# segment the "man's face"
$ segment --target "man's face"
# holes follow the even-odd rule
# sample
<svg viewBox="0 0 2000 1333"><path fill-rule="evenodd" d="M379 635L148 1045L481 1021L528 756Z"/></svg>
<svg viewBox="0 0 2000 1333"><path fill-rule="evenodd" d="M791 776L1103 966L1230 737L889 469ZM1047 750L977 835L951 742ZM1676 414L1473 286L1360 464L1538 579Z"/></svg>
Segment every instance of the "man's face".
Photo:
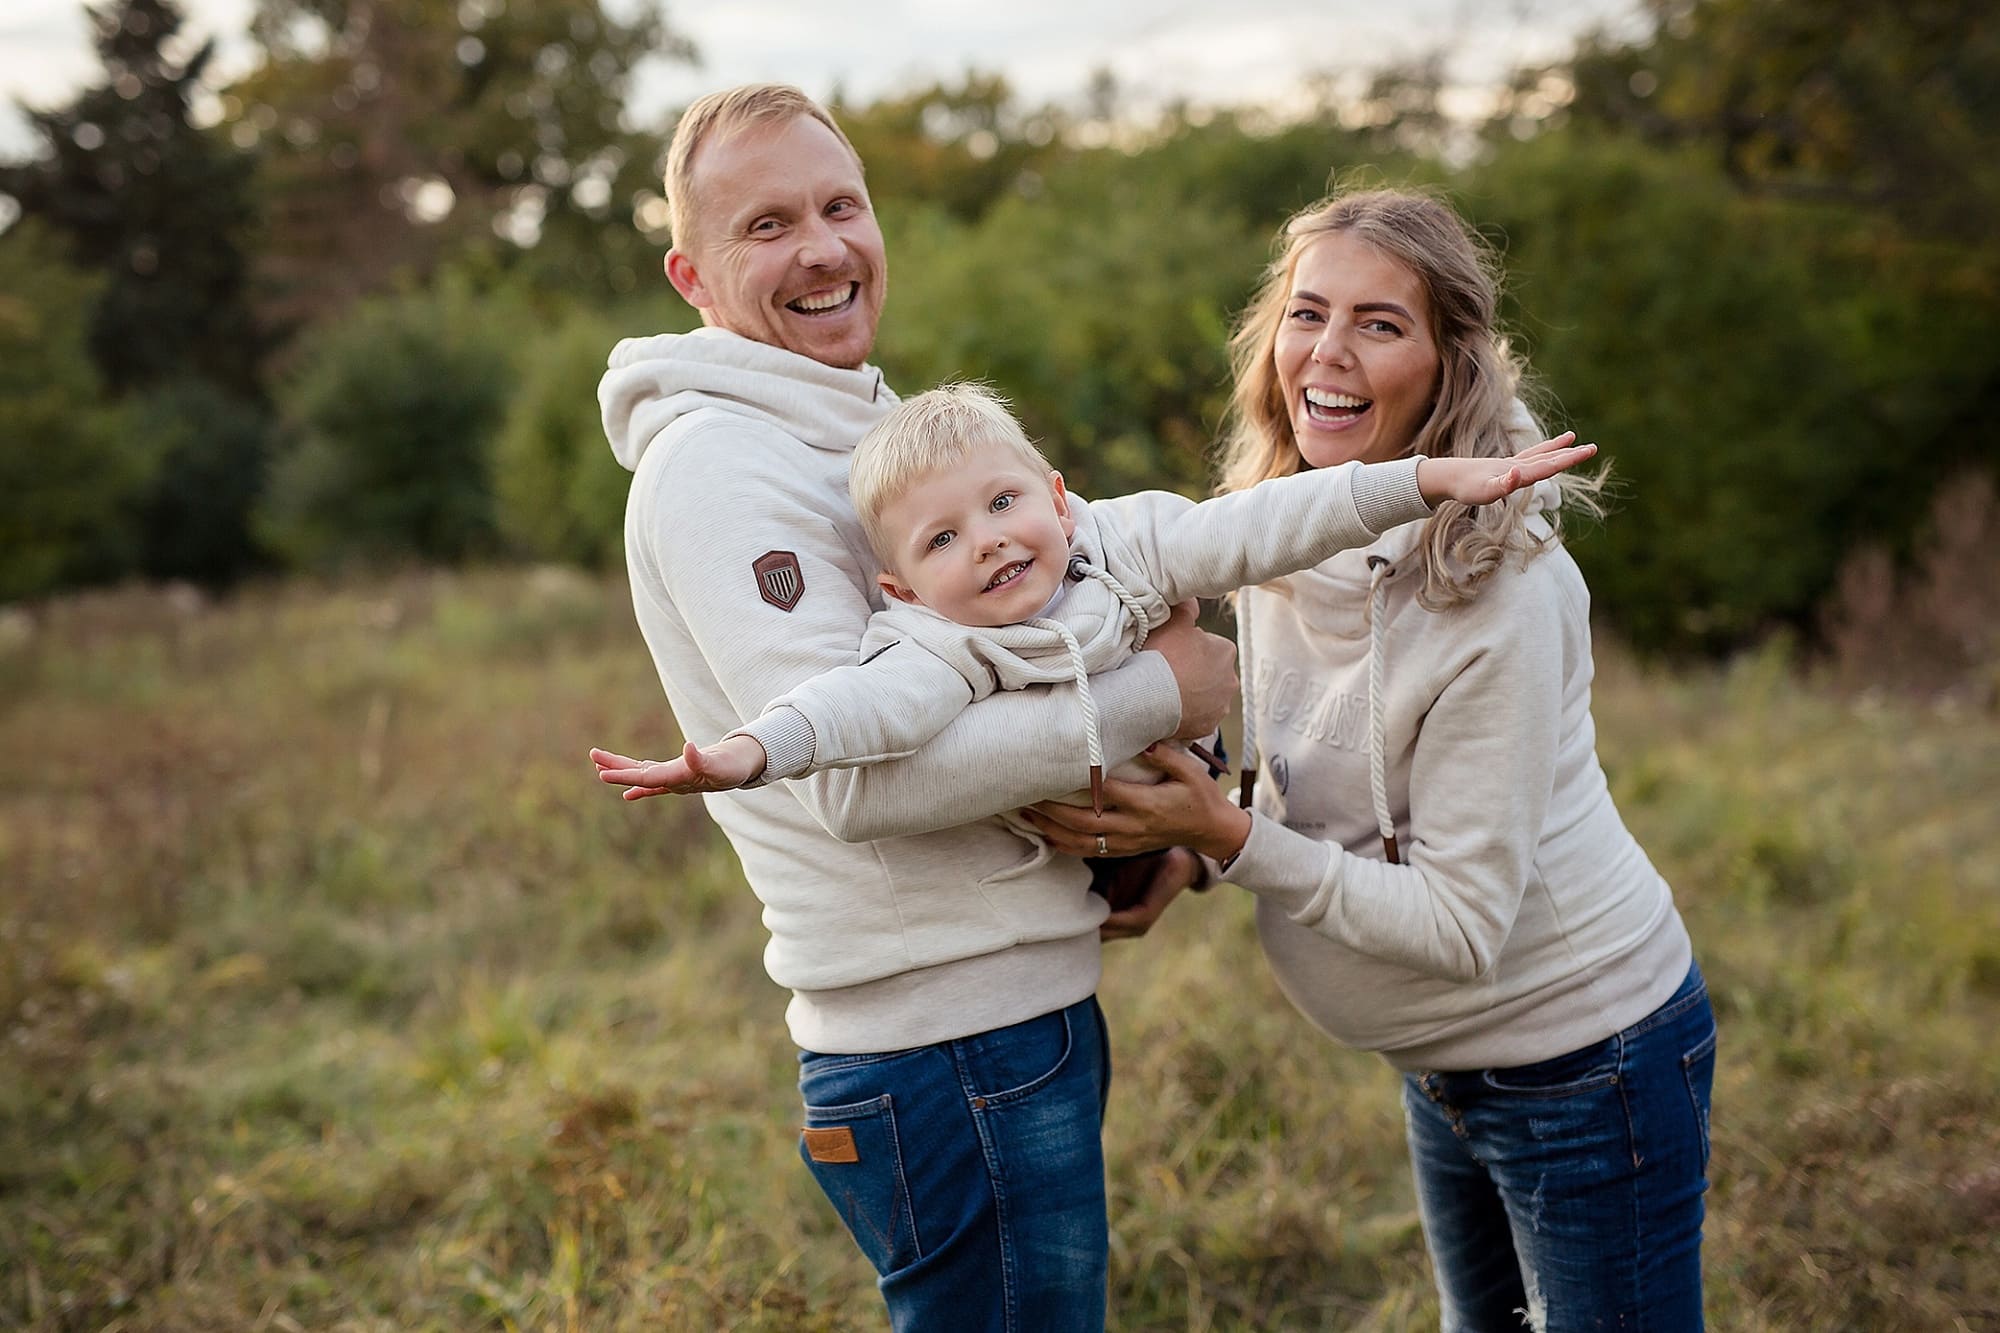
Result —
<svg viewBox="0 0 2000 1333"><path fill-rule="evenodd" d="M1032 469L1003 447L979 448L961 464L922 478L883 508L880 527L897 543L890 555L896 572L880 579L886 594L899 600L920 603L958 624L989 627L1011 624L1034 616L1053 598L1067 571L1069 541L1076 531L1059 474Z"/></svg>
<svg viewBox="0 0 2000 1333"><path fill-rule="evenodd" d="M694 158L690 236L667 255L667 275L684 297L701 311L704 323L841 368L859 367L871 351L886 289L886 255L858 162L836 136L815 118L802 115L784 122L755 125L703 145Z"/></svg>

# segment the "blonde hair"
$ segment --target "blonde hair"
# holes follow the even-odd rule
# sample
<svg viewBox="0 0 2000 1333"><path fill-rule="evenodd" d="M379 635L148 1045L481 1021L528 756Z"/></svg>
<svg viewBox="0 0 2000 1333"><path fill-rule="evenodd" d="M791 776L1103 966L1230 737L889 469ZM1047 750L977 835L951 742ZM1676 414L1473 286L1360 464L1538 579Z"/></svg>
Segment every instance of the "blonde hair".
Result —
<svg viewBox="0 0 2000 1333"><path fill-rule="evenodd" d="M668 229L674 245L684 248L692 234L700 203L694 185L694 160L698 150L713 138L730 136L752 126L786 121L807 116L826 126L866 172L851 142L825 109L795 86L773 83L745 84L706 95L689 105L676 123L668 151L664 182L668 214Z"/></svg>
<svg viewBox="0 0 2000 1333"><path fill-rule="evenodd" d="M894 535L881 528L883 511L919 482L960 463L980 448L999 447L1013 454L1018 461L1043 475L1053 470L1044 455L1031 443L1003 397L981 383L961 382L943 385L904 401L873 426L856 445L849 472L849 493L869 543L886 568L893 568Z"/></svg>
<svg viewBox="0 0 2000 1333"><path fill-rule="evenodd" d="M1330 233L1348 233L1409 269L1426 293L1431 334L1440 359L1437 388L1428 414L1404 453L1436 457L1507 457L1531 443L1532 422L1516 413L1515 402L1527 389L1527 369L1497 325L1501 271L1492 250L1448 204L1425 194L1399 190L1337 192L1291 217L1280 233L1281 246L1229 341L1234 388L1220 461L1220 490L1234 491L1299 471L1305 465L1292 433L1290 410L1275 367L1274 344L1288 305L1294 267L1305 246ZM1420 571L1418 602L1433 612L1472 599L1481 581L1513 553L1533 554L1546 544L1528 530L1529 494L1519 492L1504 502L1474 508L1447 500L1428 521L1412 558ZM1562 474L1556 479L1563 503L1596 514L1601 478Z"/></svg>

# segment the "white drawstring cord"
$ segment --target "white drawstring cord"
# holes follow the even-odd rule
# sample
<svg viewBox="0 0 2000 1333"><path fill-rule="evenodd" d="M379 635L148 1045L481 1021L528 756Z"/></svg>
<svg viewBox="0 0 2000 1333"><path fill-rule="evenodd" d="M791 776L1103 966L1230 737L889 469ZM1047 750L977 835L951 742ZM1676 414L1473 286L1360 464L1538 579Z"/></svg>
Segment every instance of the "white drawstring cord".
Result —
<svg viewBox="0 0 2000 1333"><path fill-rule="evenodd" d="M1382 704L1382 680L1386 633L1386 580L1394 574L1394 568L1385 557L1371 554L1368 558L1370 574L1369 624L1370 632L1370 653L1368 677L1370 720L1369 752L1371 797L1388 862L1395 864L1401 860L1387 800L1385 773L1385 719Z"/></svg>

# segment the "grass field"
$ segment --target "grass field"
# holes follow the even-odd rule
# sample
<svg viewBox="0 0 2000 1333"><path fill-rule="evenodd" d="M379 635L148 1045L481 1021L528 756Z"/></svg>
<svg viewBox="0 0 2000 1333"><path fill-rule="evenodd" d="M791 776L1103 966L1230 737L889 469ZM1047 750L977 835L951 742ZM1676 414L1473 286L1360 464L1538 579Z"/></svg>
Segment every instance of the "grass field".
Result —
<svg viewBox="0 0 2000 1333"><path fill-rule="evenodd" d="M868 1329L882 1326L869 1272L796 1162L794 1067L752 897L695 802L623 803L589 779L589 743L665 752L675 736L618 582L544 571L257 588L217 608L153 591L95 596L0 620L0 1327L37 1330ZM1708 674L1654 675L1606 651L1597 699L1602 754L1628 819L1677 889L1722 1022L1707 1252L1711 1326L1726 1330L2000 1330L2000 719L1989 713L1837 699L1801 681L1778 652ZM1118 1064L1108 1135L1116 1329L1394 1329L1436 1327L1389 1072L1374 1058L1333 1050L1284 1004L1256 952L1248 897L1227 889L1177 907L1148 940L1110 950L1104 992Z"/></svg>

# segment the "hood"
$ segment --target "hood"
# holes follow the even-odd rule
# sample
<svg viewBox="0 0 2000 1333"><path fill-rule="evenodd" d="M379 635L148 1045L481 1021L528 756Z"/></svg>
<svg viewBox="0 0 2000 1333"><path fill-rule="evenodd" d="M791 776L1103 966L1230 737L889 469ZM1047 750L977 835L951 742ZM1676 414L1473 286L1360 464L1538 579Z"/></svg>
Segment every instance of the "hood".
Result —
<svg viewBox="0 0 2000 1333"><path fill-rule="evenodd" d="M598 390L604 430L618 462L635 471L653 441L677 420L700 409L715 409L774 427L815 448L846 453L897 400L875 366L841 369L716 328L705 327L686 333L627 339L616 344Z"/></svg>

